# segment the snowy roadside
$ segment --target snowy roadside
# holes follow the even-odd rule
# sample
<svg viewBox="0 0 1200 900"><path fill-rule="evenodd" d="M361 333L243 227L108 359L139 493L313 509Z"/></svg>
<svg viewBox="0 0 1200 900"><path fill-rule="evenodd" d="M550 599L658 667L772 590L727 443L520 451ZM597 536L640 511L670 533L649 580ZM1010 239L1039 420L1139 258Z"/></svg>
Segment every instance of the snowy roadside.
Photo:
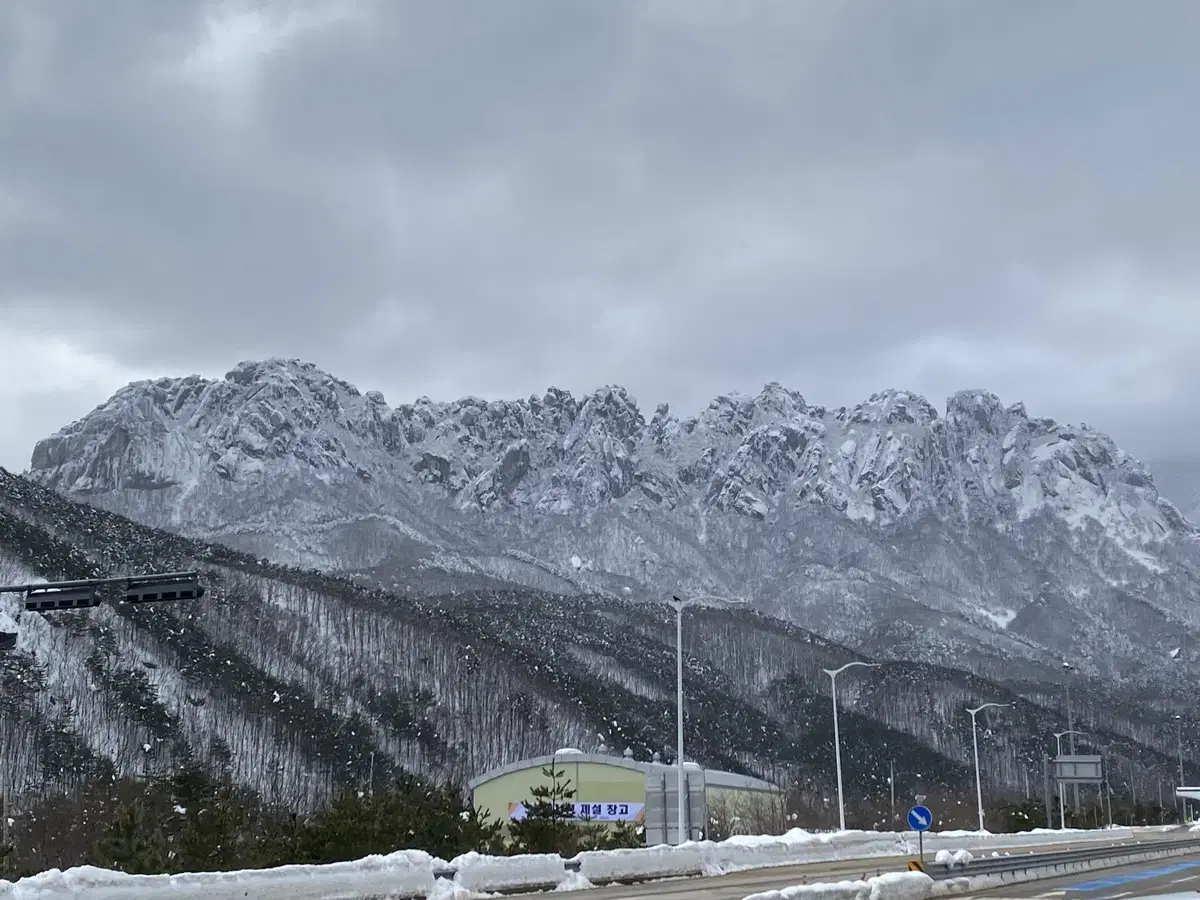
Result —
<svg viewBox="0 0 1200 900"><path fill-rule="evenodd" d="M63 900L85 896L93 900L152 900L204 895L208 899L250 895L262 900L382 895L442 898L463 897L528 886L564 890L587 889L595 882L723 874L746 869L912 854L917 846L912 833L869 832L812 833L797 829L780 836L738 836L722 842L694 842L675 847L668 846L583 853L574 858L579 872L567 870L567 861L552 855L492 857L471 853L446 862L416 850L320 866L284 866L275 869L169 875L136 876L90 867L50 871L14 882L0 881L0 900ZM989 845L1011 848L1091 840L1130 839L1134 830L1058 831L1042 829L1013 835L958 831L926 834L924 844L927 853L986 850ZM454 881L437 878L435 872L455 870Z"/></svg>

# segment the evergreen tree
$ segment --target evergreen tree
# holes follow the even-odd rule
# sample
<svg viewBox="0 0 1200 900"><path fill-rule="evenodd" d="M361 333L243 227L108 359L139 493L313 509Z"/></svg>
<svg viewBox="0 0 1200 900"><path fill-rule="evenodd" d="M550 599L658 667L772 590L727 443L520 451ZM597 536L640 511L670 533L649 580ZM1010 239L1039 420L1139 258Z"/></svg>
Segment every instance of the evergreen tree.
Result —
<svg viewBox="0 0 1200 900"><path fill-rule="evenodd" d="M446 860L470 850L488 851L501 847L500 825L489 821L464 806L461 796L451 788L433 786L413 776L405 775L373 796L358 792L345 793L328 808L316 816L300 836L298 855L303 861L318 863L354 859L375 853L384 854L407 848L419 848Z"/></svg>
<svg viewBox="0 0 1200 900"><path fill-rule="evenodd" d="M639 827L633 823L621 821L607 831L607 836L603 846L597 848L606 850L617 849L635 848L645 846L644 838Z"/></svg>
<svg viewBox="0 0 1200 900"><path fill-rule="evenodd" d="M8 880L15 880L10 877L15 874L16 855L14 846L10 843L0 843L0 878L8 878Z"/></svg>
<svg viewBox="0 0 1200 900"><path fill-rule="evenodd" d="M527 804L524 818L511 824L510 833L515 847L525 853L559 853L563 855L573 855L577 850L580 835L574 819L572 802L576 793L569 779L564 778L564 772L546 766L541 772L547 782L530 788L531 801Z"/></svg>
<svg viewBox="0 0 1200 900"><path fill-rule="evenodd" d="M189 871L217 871L238 868L241 862L252 856L259 838L258 832L261 819L255 798L248 792L230 785L220 785L193 800L190 806L176 808L184 809L182 825L177 841L178 869Z"/></svg>
<svg viewBox="0 0 1200 900"><path fill-rule="evenodd" d="M189 765L166 777L151 779L102 780L71 793L45 798L19 820L12 843L18 849L6 859L0 850L0 874L9 875L87 864L139 874L188 871L211 871L351 860L401 849L420 849L448 860L466 851L505 854L502 824L466 805L461 790L405 774L379 789L374 796L356 792L344 794L324 808L310 814L265 805L257 794L226 779L216 780L197 767Z"/></svg>
<svg viewBox="0 0 1200 900"><path fill-rule="evenodd" d="M141 804L136 803L122 807L118 812L115 821L93 850L90 863L99 867L116 870L131 874L156 874L164 871L168 860L167 848L163 833L146 813Z"/></svg>
<svg viewBox="0 0 1200 900"><path fill-rule="evenodd" d="M1047 828L1044 802L1039 802L1035 800L1023 800L998 807L989 816L988 822L998 822L998 827L993 825L993 830L1009 833L1026 831L1036 828Z"/></svg>

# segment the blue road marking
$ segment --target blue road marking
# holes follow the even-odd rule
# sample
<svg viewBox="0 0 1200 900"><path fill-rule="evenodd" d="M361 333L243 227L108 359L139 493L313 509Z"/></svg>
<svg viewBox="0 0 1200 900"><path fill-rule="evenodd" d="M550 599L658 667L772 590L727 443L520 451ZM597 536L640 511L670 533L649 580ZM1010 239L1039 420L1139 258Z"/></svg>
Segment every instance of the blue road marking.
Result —
<svg viewBox="0 0 1200 900"><path fill-rule="evenodd" d="M1115 887L1130 883L1159 877L1200 867L1200 860L1195 860L1121 875L1113 875L1105 878L1082 882L1069 886L1065 890L1074 891L1092 891Z"/></svg>

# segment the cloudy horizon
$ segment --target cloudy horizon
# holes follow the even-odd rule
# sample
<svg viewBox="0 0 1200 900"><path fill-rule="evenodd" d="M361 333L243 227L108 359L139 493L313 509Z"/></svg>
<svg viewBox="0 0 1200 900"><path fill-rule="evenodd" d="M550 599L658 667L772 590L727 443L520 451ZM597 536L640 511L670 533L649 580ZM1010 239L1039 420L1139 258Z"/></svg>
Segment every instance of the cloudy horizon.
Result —
<svg viewBox="0 0 1200 900"><path fill-rule="evenodd" d="M851 405L886 387L915 391L940 408L955 390L981 388L1063 422L1088 422L1143 459L1197 458L1200 368L1200 179L1192 172L1200 122L1190 109L1200 80L1200 6L1190 0L1072 0L1051 4L940 0L752 0L737 5L711 0L514 0L506 4L388 0L264 0L260 2L9 0L0 14L0 406L7 412L0 466L23 472L35 442L98 406L127 381L164 375L220 377L242 359L302 358L397 405L419 397L522 397L556 385L580 395L607 383L627 386L645 410L666 401L681 415L700 411L713 396L778 381L825 406Z"/></svg>

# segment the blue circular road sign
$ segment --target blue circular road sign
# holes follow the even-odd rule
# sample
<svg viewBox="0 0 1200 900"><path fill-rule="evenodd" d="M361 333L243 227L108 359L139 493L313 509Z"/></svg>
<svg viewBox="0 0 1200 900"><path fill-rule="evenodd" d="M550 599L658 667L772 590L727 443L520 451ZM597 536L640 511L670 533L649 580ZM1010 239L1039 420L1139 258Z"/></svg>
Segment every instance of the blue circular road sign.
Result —
<svg viewBox="0 0 1200 900"><path fill-rule="evenodd" d="M915 831L923 832L929 829L932 823L932 815L930 810L926 807L922 805L918 805L911 808L907 814L907 821L910 828Z"/></svg>

